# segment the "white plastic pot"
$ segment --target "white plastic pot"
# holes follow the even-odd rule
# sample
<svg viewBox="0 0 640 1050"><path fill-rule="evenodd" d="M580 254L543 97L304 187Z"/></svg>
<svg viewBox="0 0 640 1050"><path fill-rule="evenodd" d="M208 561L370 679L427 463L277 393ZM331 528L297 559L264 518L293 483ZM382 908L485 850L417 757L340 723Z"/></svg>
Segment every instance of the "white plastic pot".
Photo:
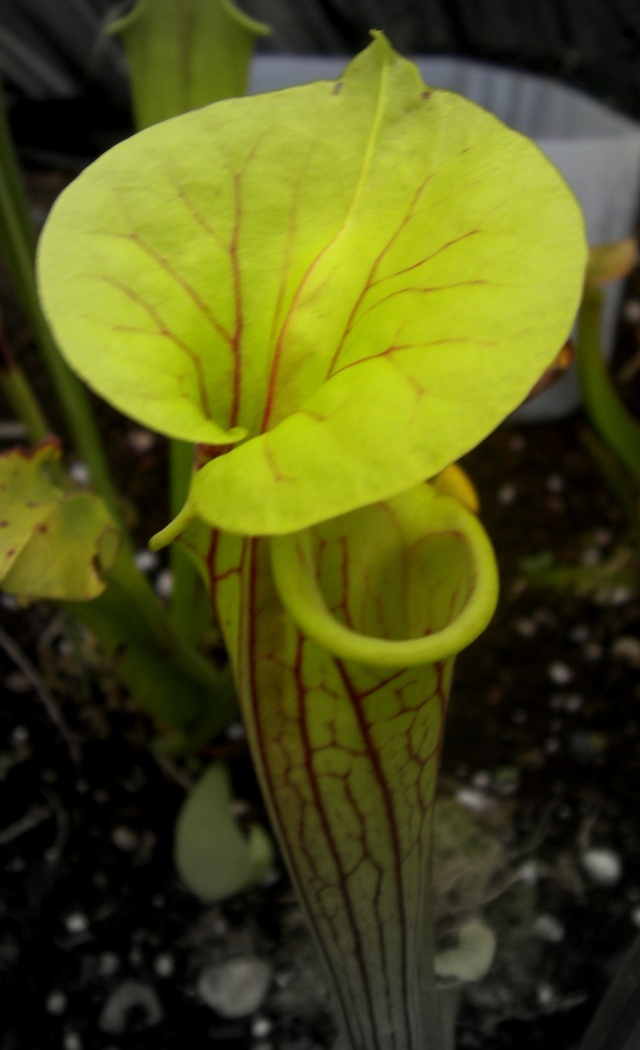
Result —
<svg viewBox="0 0 640 1050"><path fill-rule="evenodd" d="M589 242L594 245L626 237L634 231L640 181L640 126L575 90L542 77L458 58L423 57L416 59L425 83L460 93L490 110L509 126L535 140L562 173L576 195L584 211ZM255 58L249 90L254 93L325 79L337 79L346 64L346 59L333 57L264 55ZM576 378L571 369L558 383L515 413L519 421L535 421L562 417L578 406L579 396ZM603 335L605 354L611 355L620 303L621 287L609 287L605 304Z"/></svg>

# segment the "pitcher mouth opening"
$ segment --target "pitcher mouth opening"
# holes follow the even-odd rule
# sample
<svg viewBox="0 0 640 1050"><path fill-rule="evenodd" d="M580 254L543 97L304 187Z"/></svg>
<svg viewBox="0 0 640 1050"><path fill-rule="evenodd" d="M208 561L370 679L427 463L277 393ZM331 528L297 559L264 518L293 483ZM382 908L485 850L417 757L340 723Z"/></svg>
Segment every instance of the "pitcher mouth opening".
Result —
<svg viewBox="0 0 640 1050"><path fill-rule="evenodd" d="M417 557L424 556L425 544L421 541L445 536L454 538L458 565L463 561L467 582L462 603L452 609L451 618L441 626L427 627L417 636L394 638L361 633L348 624L331 610L324 594L314 551L314 533L320 526L270 538L271 563L276 588L283 603L292 617L307 636L339 658L380 667L399 668L436 662L456 654L473 641L486 627L496 607L498 591L498 575L493 548L481 524L473 514L452 497L438 495L429 485L422 485L426 497L423 501L424 519L418 526L412 521L414 535L420 529L412 548L421 550ZM389 502L396 514L403 511L403 495ZM350 514L340 519L348 530Z"/></svg>

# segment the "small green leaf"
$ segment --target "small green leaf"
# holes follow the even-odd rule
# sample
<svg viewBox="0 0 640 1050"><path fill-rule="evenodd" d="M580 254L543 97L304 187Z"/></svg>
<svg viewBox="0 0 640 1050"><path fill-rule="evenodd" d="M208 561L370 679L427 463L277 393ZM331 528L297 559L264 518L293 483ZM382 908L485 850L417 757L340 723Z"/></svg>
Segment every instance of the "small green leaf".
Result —
<svg viewBox="0 0 640 1050"><path fill-rule="evenodd" d="M126 48L132 83L132 93L137 125L143 127L220 99L245 94L249 67L256 38L269 32L269 28L243 14L231 0L138 0L132 12L110 25L110 31L120 35Z"/></svg>
<svg viewBox="0 0 640 1050"><path fill-rule="evenodd" d="M458 980L464 982L478 981L486 974L494 958L496 946L496 937L492 930L479 920L473 919L460 929L458 946L440 952L435 961L435 971L438 977Z"/></svg>
<svg viewBox="0 0 640 1050"><path fill-rule="evenodd" d="M220 671L173 630L151 585L135 567L129 550L123 549L108 573L106 590L91 602L67 603L71 613L93 632L115 671L144 710L150 714L163 731L171 730L171 737L168 746L192 752L222 731L237 715L234 687L228 673Z"/></svg>
<svg viewBox="0 0 640 1050"><path fill-rule="evenodd" d="M247 836L242 831L231 810L232 799L229 774L225 765L218 763L211 765L188 795L178 817L175 833L175 862L183 882L196 895L206 901L219 901L238 893L259 880L274 861L273 848L264 830L259 825L252 825Z"/></svg>
<svg viewBox="0 0 640 1050"><path fill-rule="evenodd" d="M46 474L46 467L60 459L60 450L54 442L47 442L33 452L13 450L0 456L0 491L2 495L0 515L0 582L3 590L24 599L45 599L86 601L102 593L105 587L103 575L115 561L121 536L102 499L90 493L62 490L51 482Z"/></svg>

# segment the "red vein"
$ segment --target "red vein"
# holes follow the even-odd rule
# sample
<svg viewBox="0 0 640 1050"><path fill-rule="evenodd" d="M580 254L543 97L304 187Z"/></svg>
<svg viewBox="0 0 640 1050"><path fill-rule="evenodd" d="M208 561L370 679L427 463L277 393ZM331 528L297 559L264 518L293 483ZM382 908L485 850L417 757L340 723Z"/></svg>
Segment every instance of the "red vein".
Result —
<svg viewBox="0 0 640 1050"><path fill-rule="evenodd" d="M361 704L362 696L353 686L341 661L336 659L335 664L346 691L351 700L361 734L367 749L367 754L372 766L381 794L391 838L391 846L394 860L393 867L393 877L396 890L397 907L400 920L402 950L401 979L406 1019L411 1016L409 985L407 969L407 949L406 940L407 920L401 874L402 857L395 812L388 782L385 776L380 757L372 740L370 731L371 727L364 716ZM390 960L387 960L386 972Z"/></svg>
<svg viewBox="0 0 640 1050"><path fill-rule="evenodd" d="M473 229L445 243L429 255L408 266L379 278L370 284L369 288L374 287L388 280L401 276L414 270L422 266L431 261L447 249L456 245L470 237L480 234L485 231L477 229Z"/></svg>
<svg viewBox="0 0 640 1050"><path fill-rule="evenodd" d="M415 208L432 176L430 175L425 178L416 191L404 216L392 235L374 260L360 292L352 308L343 332L327 370L327 379L332 375L348 335L355 321L356 315L363 300L373 283L373 279L382 261L413 216Z"/></svg>
<svg viewBox="0 0 640 1050"><path fill-rule="evenodd" d="M415 294L434 294L440 292L447 292L451 290L464 287L483 286L487 286L491 283L483 279L478 278L465 281L453 282L446 285L419 287L412 286L396 290L378 300L361 313L354 321L352 328L369 313L391 299L404 295Z"/></svg>
<svg viewBox="0 0 640 1050"><path fill-rule="evenodd" d="M299 714L302 742L306 758L306 766L316 810L319 816L331 857L338 875L338 882L353 940L355 958L360 976L360 981L364 992L370 1019L373 1020L375 1013L367 969L367 965L361 933L357 920L354 904L348 886L348 880L343 869L342 861L334 837L333 830L319 786L312 759L313 749L310 738L308 717L300 690L304 691L300 675L298 679L299 693ZM371 1024L375 1047L380 1047L375 1026Z"/></svg>
<svg viewBox="0 0 640 1050"><path fill-rule="evenodd" d="M135 245L164 271L183 290L206 319L214 330L228 345L232 345L232 337L214 315L208 305L193 287L173 266L170 262L135 232L112 234L116 238L128 240Z"/></svg>
<svg viewBox="0 0 640 1050"><path fill-rule="evenodd" d="M274 407L278 376L282 362L284 343L293 315L299 303L306 285L314 271L324 256L339 237L343 228L342 226L326 244L311 262L296 289L282 324L273 350L265 400L265 405L260 429L262 433L268 428L270 417Z"/></svg>
<svg viewBox="0 0 640 1050"><path fill-rule="evenodd" d="M234 173L233 177L234 199L234 221L229 249L229 253L231 261L234 303L235 311L235 324L231 342L231 347L234 359L234 363L232 383L232 397L230 425L234 426L237 421L240 404L242 359L241 346L243 326L241 275L238 254L239 234L242 215L241 184L239 174Z"/></svg>
<svg viewBox="0 0 640 1050"><path fill-rule="evenodd" d="M300 896L306 907L306 912L325 960L328 971L332 974L335 992L341 1004L343 1018L353 1045L356 1045L352 1013L346 997L346 992L336 974L321 932L315 919L314 910L309 901L308 887L301 873L296 854L300 841L292 842L280 804L280 798L274 781L272 765L269 759L267 742L269 734L268 728L262 726L264 713L258 700L259 694L257 679L257 661L249 660L249 696L256 727L256 748L260 756L260 765L268 790L268 798L277 817L277 826L286 845L287 858ZM257 539L247 541L250 546L249 587L245 627L248 652L253 654L257 649L256 627L257 621ZM299 646L303 642L300 635Z"/></svg>
<svg viewBox="0 0 640 1050"><path fill-rule="evenodd" d="M177 334L169 329L156 308L130 287L117 279L101 274L98 279L119 291L146 312L156 326L158 335L172 342L174 346L187 356L194 368L203 415L208 419L212 418L207 389L200 358L185 341L180 338Z"/></svg>

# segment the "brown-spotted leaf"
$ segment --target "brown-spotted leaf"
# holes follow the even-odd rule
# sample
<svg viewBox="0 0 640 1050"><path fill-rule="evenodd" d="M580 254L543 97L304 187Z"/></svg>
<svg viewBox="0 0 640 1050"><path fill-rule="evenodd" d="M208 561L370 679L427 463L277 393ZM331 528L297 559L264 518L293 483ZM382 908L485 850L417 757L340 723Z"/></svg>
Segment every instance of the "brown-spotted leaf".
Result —
<svg viewBox="0 0 640 1050"><path fill-rule="evenodd" d="M103 501L92 493L62 490L47 475L47 468L59 458L61 452L55 443L47 442L32 452L16 448L0 456L0 588L23 599L45 599L83 601L96 597L104 590L103 572L113 563L119 543L119 533Z"/></svg>

